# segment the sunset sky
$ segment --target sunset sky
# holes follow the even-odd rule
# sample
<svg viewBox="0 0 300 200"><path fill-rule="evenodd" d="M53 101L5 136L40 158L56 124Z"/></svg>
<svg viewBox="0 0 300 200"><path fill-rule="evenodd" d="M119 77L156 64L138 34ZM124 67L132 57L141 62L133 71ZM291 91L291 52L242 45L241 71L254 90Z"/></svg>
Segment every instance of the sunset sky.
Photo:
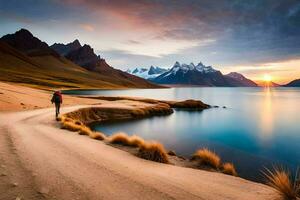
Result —
<svg viewBox="0 0 300 200"><path fill-rule="evenodd" d="M177 61L187 63L193 62L197 63L201 61L207 65L211 65L225 73L232 71L240 72L255 80L263 78L265 74L271 75L276 82L285 83L293 79L300 78L300 0L294 0L164 0L149 1L143 0L60 0L0 0L0 36L14 32L21 28L25 28L41 39L51 45L55 42L66 43L79 39L82 44L86 43L91 45L100 56L104 58L114 67L124 69L138 67L148 67L152 65L169 68Z"/></svg>

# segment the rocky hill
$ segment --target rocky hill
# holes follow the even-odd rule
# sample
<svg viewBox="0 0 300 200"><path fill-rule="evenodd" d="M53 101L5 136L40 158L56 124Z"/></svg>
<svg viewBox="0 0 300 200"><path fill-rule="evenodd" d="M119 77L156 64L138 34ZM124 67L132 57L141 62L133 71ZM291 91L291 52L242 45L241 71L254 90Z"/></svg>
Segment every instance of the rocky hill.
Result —
<svg viewBox="0 0 300 200"><path fill-rule="evenodd" d="M77 39L72 42L65 45L65 44L60 43L56 43L50 46L51 48L61 55L65 56L66 55L70 52L78 49L81 47L82 47L78 39Z"/></svg>
<svg viewBox="0 0 300 200"><path fill-rule="evenodd" d="M72 44L68 44L65 49L62 44L60 46L64 51L57 52L27 30L22 29L12 34L5 35L0 40L0 81L14 82L42 88L63 87L80 88L84 87L93 88L152 88L159 87L143 79L134 76L113 68L106 63L105 60L94 54L93 50L87 45L80 47L78 45L79 41ZM69 51L69 59L64 57L65 50ZM76 50L72 48L76 46Z"/></svg>

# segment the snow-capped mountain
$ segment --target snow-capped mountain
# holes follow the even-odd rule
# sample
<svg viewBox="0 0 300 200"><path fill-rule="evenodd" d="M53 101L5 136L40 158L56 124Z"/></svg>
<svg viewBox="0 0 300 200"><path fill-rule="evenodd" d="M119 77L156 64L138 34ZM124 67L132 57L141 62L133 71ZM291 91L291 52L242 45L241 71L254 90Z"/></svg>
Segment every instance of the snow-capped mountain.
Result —
<svg viewBox="0 0 300 200"><path fill-rule="evenodd" d="M186 64L181 64L178 62L176 62L172 68L167 72L169 73L165 73L164 77L171 75L171 74L176 75L177 72L185 74L186 73L192 71L203 73L213 73L218 71L214 69L210 66L206 66L201 63L201 62L197 65L195 67L194 63Z"/></svg>
<svg viewBox="0 0 300 200"><path fill-rule="evenodd" d="M136 68L133 70L128 69L126 72L133 75L146 79L148 79L150 80L155 78L161 74L169 70L163 68L151 66L150 68Z"/></svg>
<svg viewBox="0 0 300 200"><path fill-rule="evenodd" d="M254 82L248 84L239 79L242 77L246 80L246 78L240 74L238 77L236 72L235 75L237 76L232 77L229 75L224 75L219 71L215 69L211 66L206 66L201 62L196 65L194 63L186 64L180 64L179 62L175 62L174 66L168 71L162 74L151 80L153 82L160 84L171 84L190 85L213 86L229 87L250 86L256 86Z"/></svg>

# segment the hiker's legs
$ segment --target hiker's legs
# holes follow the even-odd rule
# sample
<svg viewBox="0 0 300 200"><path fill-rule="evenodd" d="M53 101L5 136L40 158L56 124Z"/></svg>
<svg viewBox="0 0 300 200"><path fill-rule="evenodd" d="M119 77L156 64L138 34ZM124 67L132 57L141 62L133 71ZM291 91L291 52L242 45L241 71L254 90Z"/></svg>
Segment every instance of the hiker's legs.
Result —
<svg viewBox="0 0 300 200"><path fill-rule="evenodd" d="M59 112L60 108L60 104L59 103L55 103L56 111L56 117L58 117Z"/></svg>
<svg viewBox="0 0 300 200"><path fill-rule="evenodd" d="M60 114L60 103L58 103L58 107L57 108L58 114Z"/></svg>

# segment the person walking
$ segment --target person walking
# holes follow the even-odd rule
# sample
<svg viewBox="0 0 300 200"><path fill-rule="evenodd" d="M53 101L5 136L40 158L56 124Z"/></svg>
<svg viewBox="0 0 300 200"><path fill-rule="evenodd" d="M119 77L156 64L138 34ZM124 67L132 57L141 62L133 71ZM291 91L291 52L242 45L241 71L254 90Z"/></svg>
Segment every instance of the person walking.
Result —
<svg viewBox="0 0 300 200"><path fill-rule="evenodd" d="M51 100L52 104L55 103L56 111L56 119L60 113L60 107L62 103L62 95L60 91L55 91L53 95Z"/></svg>

